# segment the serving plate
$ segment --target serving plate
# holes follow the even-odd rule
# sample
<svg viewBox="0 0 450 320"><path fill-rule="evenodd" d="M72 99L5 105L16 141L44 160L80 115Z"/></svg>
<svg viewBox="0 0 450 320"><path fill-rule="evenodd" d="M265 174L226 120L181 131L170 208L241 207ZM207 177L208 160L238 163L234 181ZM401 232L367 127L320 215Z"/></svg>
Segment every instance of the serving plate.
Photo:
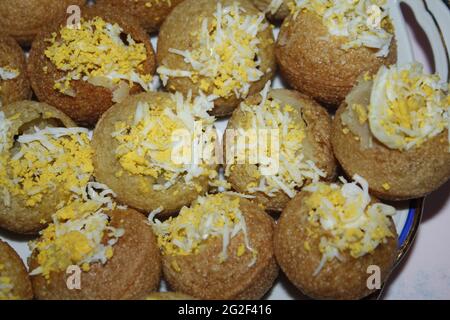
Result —
<svg viewBox="0 0 450 320"><path fill-rule="evenodd" d="M449 57L447 48L450 48L450 33L447 29L450 21L450 12L444 2L439 0L388 0L392 19L395 26L398 51L398 62L402 64L414 61L415 57L407 27L402 10L403 6L407 5L414 14L417 21L423 30L431 44L432 55L434 60L435 71L445 80L449 81ZM393 203L397 210L394 221L399 238L399 249L395 267L400 263L412 244L418 229L422 215L424 199L415 199L415 200L397 203ZM281 275L272 289L264 298L277 300L294 299L304 299L305 297L297 290ZM25 262L30 253L27 243L32 237L15 235L5 231L0 230L0 238L11 244ZM228 120L223 118L215 123L220 137L225 130ZM273 82L273 88L283 88L287 87L278 75ZM373 298L382 298L382 289L373 294ZM152 43L156 49L157 43L157 37L152 37ZM161 291L167 291L164 281L161 285ZM278 36L279 28L274 28L274 35Z"/></svg>

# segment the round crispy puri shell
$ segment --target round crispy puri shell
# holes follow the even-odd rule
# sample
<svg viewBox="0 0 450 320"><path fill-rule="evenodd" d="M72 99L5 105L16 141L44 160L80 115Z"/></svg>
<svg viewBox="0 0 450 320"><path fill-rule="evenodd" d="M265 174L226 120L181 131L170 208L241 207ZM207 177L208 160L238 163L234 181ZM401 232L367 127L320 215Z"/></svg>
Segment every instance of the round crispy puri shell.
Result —
<svg viewBox="0 0 450 320"><path fill-rule="evenodd" d="M51 219L51 215L55 213L57 207L60 202L69 200L71 193L64 190L63 186L56 186L55 191L44 195L44 200L33 207L27 207L25 203L27 199L22 196L11 197L11 207L5 206L4 202L0 200L0 227L17 233L30 234L35 234L44 227ZM11 130L14 136L20 133L27 127L31 126L42 126L42 128L48 125L54 126L75 127L76 125L73 121L59 110L44 103L40 103L32 101L20 101L3 107L2 110L7 118L10 118L18 115L17 119L13 120ZM6 151L11 153L11 150Z"/></svg>
<svg viewBox="0 0 450 320"><path fill-rule="evenodd" d="M240 208L245 218L250 244L258 253L255 265L248 267L252 260L252 254L248 249L241 257L237 257L237 251L240 245L244 243L244 237L241 233L230 240L227 252L228 257L224 262L219 263L222 250L222 237L210 238L201 245L199 253L182 256L163 255L163 271L164 277L172 290L185 293L199 299L260 299L269 291L278 275L278 267L275 260L272 243L274 223L272 218L254 204L244 199L240 199ZM180 267L179 272L174 269L174 265Z"/></svg>
<svg viewBox="0 0 450 320"><path fill-rule="evenodd" d="M32 95L31 89L27 74L26 61L25 56L23 51L13 37L1 35L0 38L0 67L10 67L20 72L16 78L9 80L0 80L0 105L6 105L10 103L22 100L30 99Z"/></svg>
<svg viewBox="0 0 450 320"><path fill-rule="evenodd" d="M184 0L136 0L132 1L126 0L96 0L96 5L103 6L110 6L123 12L126 12L135 18L147 32L152 33L158 30L163 22L175 6L182 2Z"/></svg>
<svg viewBox="0 0 450 320"><path fill-rule="evenodd" d="M284 20L276 45L276 56L282 76L290 86L321 102L337 107L356 83L357 78L363 73L368 72L372 74L376 73L381 66L395 63L397 59L395 38L392 42L389 55L385 58L376 57L377 50L364 47L354 48L346 51L340 48L346 43L347 38L330 36L320 17L308 12L300 12L295 20L292 15Z"/></svg>
<svg viewBox="0 0 450 320"><path fill-rule="evenodd" d="M367 268L373 264L380 268L381 284L389 275L397 256L397 237L394 225L392 221L391 230L394 234L395 238L390 237L385 244L381 244L371 253L356 259L346 252L341 254L346 261L342 262L336 259L327 262L318 275L312 276L320 262L322 254L319 250L320 238L325 235L325 231L317 227L313 228L308 221L308 209L304 201L309 193L302 191L288 204L281 216L275 229L274 244L276 257L279 265L290 281L305 294L315 299L361 299L374 291L367 288L367 281L370 275ZM310 243L310 252L305 247L305 240ZM308 236L307 227L312 230L313 234Z"/></svg>
<svg viewBox="0 0 450 320"><path fill-rule="evenodd" d="M293 90L279 89L269 91L269 97L273 97L274 93L284 104L289 104L298 110L301 105L300 112L294 113L297 117L297 121L304 121L306 125L305 130L306 135L304 143L317 167L324 171L327 175L325 179L331 181L336 177L337 163L334 157L331 145L331 118L325 109L313 100ZM249 183L259 183L259 181L253 177L253 172L257 171L256 165L252 164L236 164L227 179L231 184L233 189L241 193L247 193L247 187ZM281 212L289 201L289 196L283 192L277 192L274 197L270 197L261 192L255 192L253 201L261 205L267 210L273 212ZM238 109L234 111L228 125L227 129L245 128L245 113ZM251 97L246 100L247 105L258 105L262 99L260 93ZM226 151L227 146L225 136L223 139Z"/></svg>
<svg viewBox="0 0 450 320"><path fill-rule="evenodd" d="M158 216L168 215L176 212L183 206L188 205L200 195L204 194L209 190L208 177L202 176L193 180L202 188L199 192L193 185L188 185L181 180L168 189L159 191L153 190L152 186L157 183L156 179L150 176L134 175L123 169L116 156L115 152L120 143L110 135L116 131L115 123L119 121L124 122L128 124L132 123L138 102L145 102L150 105L164 104L173 105L171 98L169 93L161 92L148 92L129 97L121 103L115 105L103 115L95 128L92 143L94 154L93 160L94 164L94 173L98 181L107 184L116 194L119 201L137 209L147 212L163 207L164 210ZM140 188L144 183L148 187L146 191ZM116 172L124 172L120 177L116 176Z"/></svg>
<svg viewBox="0 0 450 320"><path fill-rule="evenodd" d="M267 16L270 20L275 21L279 21L285 19L290 13L290 11L288 7L289 0L283 0L283 2L278 10L274 15L269 12L268 11ZM253 4L261 11L265 12L265 11L269 6L272 1L273 0L252 0Z"/></svg>
<svg viewBox="0 0 450 320"><path fill-rule="evenodd" d="M68 6L73 5L84 6L86 0L22 0L18 1L0 1L0 32L14 37L21 45L26 46L30 45L36 35L50 24L60 20L70 15L66 13Z"/></svg>
<svg viewBox="0 0 450 320"><path fill-rule="evenodd" d="M191 66L185 62L182 56L169 52L169 49L190 50L197 48L199 45L198 41L193 34L201 30L202 22L204 18L212 19L217 7L218 0L186 0L176 7L167 18L161 28L158 40L157 57L157 62L158 66L165 66L171 69L188 70L192 70ZM273 39L272 29L268 28L258 34L262 44L260 48L261 70L268 70L260 80L252 83L249 91L249 95L259 92L264 86L267 81L273 78L276 68L274 49ZM166 89L173 92L177 91L187 95L190 90L194 94L198 94L200 81L194 84L191 79L179 77L170 77ZM227 98L220 98L215 101L215 107L211 114L218 116L225 116L231 114L242 99L238 99L234 94ZM238 4L246 10L246 14L251 15L255 15L260 12L248 1L237 0ZM223 6L232 5L236 0L221 0Z"/></svg>
<svg viewBox="0 0 450 320"><path fill-rule="evenodd" d="M111 226L124 229L125 233L113 247L114 256L103 265L99 263L92 264L89 272L81 272L81 290L69 290L66 283L68 275L64 272L51 273L49 281L40 275L31 277L34 292L37 299L54 300L118 300L135 299L143 296L148 292L154 291L159 287L161 272L161 258L154 234L145 217L141 214L131 209L125 210L115 210L106 213L111 217ZM30 270L34 270L38 265L35 251L29 259Z"/></svg>
<svg viewBox="0 0 450 320"><path fill-rule="evenodd" d="M3 270L0 270L0 276L5 276L11 279L11 283L13 284L12 295L16 298L20 300L29 300L33 298L33 293L31 284L26 267L21 259L13 249L4 241L0 240L0 263L4 266Z"/></svg>
<svg viewBox="0 0 450 320"><path fill-rule="evenodd" d="M349 177L358 174L368 181L371 193L378 198L389 200L404 200L422 197L437 189L450 178L450 157L448 135L447 130L428 140L418 147L403 151L389 148L373 137L373 148L364 148L351 131L347 134L343 133L344 128L341 119L341 115L347 107L347 103L343 103L337 112L333 122L332 142L335 155L344 170ZM383 186L387 182L390 187L388 191Z"/></svg>
<svg viewBox="0 0 450 320"><path fill-rule="evenodd" d="M55 32L59 33L61 22L54 25L38 35L34 41L30 53L28 64L28 71L30 78L32 87L39 100L50 104L60 109L80 124L90 126L95 125L100 116L113 105L111 90L103 87L93 85L85 81L80 80L71 82L71 87L76 93L75 97L68 96L54 89L55 81L62 78L66 73L57 69L57 68L45 55L45 51L50 44L45 40L51 39L51 34ZM142 74L154 74L155 70L155 54L147 34L137 22L129 17L109 8L102 8L95 7L83 9L81 18L87 20L99 17L110 23L116 23L123 29L125 34L131 35L136 42L144 44L146 48L148 59L142 64L143 68ZM142 88L135 83L130 90L130 95L142 92ZM48 72L43 72L45 68Z"/></svg>

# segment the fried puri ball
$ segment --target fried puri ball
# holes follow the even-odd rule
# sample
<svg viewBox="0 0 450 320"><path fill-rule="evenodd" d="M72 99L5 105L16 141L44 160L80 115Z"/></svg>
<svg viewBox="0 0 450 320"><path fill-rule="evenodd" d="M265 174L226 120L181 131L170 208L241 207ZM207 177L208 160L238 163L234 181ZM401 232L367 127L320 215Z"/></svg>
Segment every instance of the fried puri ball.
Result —
<svg viewBox="0 0 450 320"><path fill-rule="evenodd" d="M258 92L263 88L266 82L274 76L276 69L274 53L274 40L271 27L266 23L263 13L259 12L249 1L237 0L186 0L176 7L168 17L161 27L158 41L157 56L158 71L166 89L172 92L178 91L186 95L190 92L196 96L201 91L208 95L212 95L216 97L213 115L222 116L231 114L241 101L248 96ZM218 20L218 12L222 18Z"/></svg>
<svg viewBox="0 0 450 320"><path fill-rule="evenodd" d="M26 267L20 258L10 245L0 239L0 300L29 300L33 298L33 293L31 284Z"/></svg>
<svg viewBox="0 0 450 320"><path fill-rule="evenodd" d="M159 30L160 26L175 6L176 6L184 0L136 0L132 1L124 0L96 0L96 4L102 6L109 6L132 15L141 25L147 32L152 33Z"/></svg>
<svg viewBox="0 0 450 320"><path fill-rule="evenodd" d="M28 70L33 89L39 100L59 108L81 125L94 126L99 117L116 102L120 102L129 95L152 90L155 67L154 52L146 32L133 19L114 10L94 7L82 11L80 28L76 29L66 26L65 22L57 24L38 35L33 43L29 58Z"/></svg>
<svg viewBox="0 0 450 320"><path fill-rule="evenodd" d="M437 75L425 75L420 65L414 64L401 67L382 68L373 80L361 80L348 96L337 112L333 122L332 144L336 157L345 171L350 176L357 173L369 181L372 194L385 200L404 200L422 197L438 188L450 178L450 161L448 124L445 115L450 100L445 83L441 84Z"/></svg>
<svg viewBox="0 0 450 320"><path fill-rule="evenodd" d="M307 10L301 10L285 19L281 28L276 47L276 57L282 76L291 87L315 99L332 107L338 107L355 84L359 76L364 73L375 74L382 65L389 65L396 62L397 57L395 40L392 35L393 31L385 31L392 29L388 17L384 19L386 27L380 31L383 43L389 47L382 47L383 53L380 49L370 48L359 44L361 35L356 33L353 38L334 35L340 31L327 27L326 23L331 24L333 20L326 20L307 7L311 5L309 1L305 5ZM364 29L364 24L358 30ZM368 19L362 18L363 23Z"/></svg>
<svg viewBox="0 0 450 320"><path fill-rule="evenodd" d="M253 4L261 11L265 12L269 19L277 21L285 19L289 15L290 11L288 5L291 0L252 0Z"/></svg>
<svg viewBox="0 0 450 320"><path fill-rule="evenodd" d="M97 259L90 257L93 262L81 264L79 289L69 289L68 286L71 282L70 277L75 274L65 269L71 265L75 265L80 262L77 253L85 253L81 247L88 235L86 230L78 231L78 235L72 239L68 236L63 239L64 235L60 237L60 241L49 245L45 232L38 241L29 260L30 270L36 270L31 277L34 292L37 299L54 300L101 300L136 299L148 292L154 291L159 287L161 271L161 260L155 237L144 216L138 212L130 209L124 210L115 209L104 213L109 218L108 229L108 236L104 235L103 244L106 248L105 261L98 261L101 250L97 251ZM55 265L47 264L40 264L40 261L48 262L44 259L45 255L60 260ZM73 245L75 253L70 257L65 256L64 248L71 248ZM116 241L110 246L110 242L106 242L111 232L115 233L114 238L109 238ZM77 223L77 219L65 222L65 224ZM92 226L85 217L83 222L88 226ZM96 243L94 250L101 244ZM60 228L64 231L64 223Z"/></svg>
<svg viewBox="0 0 450 320"><path fill-rule="evenodd" d="M32 93L27 74L26 67L26 61L24 53L18 44L12 37L6 36L0 36L0 106L14 102L31 98Z"/></svg>
<svg viewBox="0 0 450 320"><path fill-rule="evenodd" d="M34 234L44 227L60 203L68 201L72 194L66 187L66 179L59 180L56 176L44 175L41 185L36 172L35 161L40 155L30 150L26 153L33 165L27 165L28 161L18 154L24 153L28 144L19 142L20 136L36 133L36 130L42 130L46 128L68 128L75 127L75 123L59 110L44 103L29 101L21 101L4 106L0 110L1 125L4 133L0 138L0 164L1 168L0 181L1 196L0 207L0 226L16 233ZM44 167L39 167L40 173L51 171L54 167L50 162ZM69 167L63 164L66 174L77 174ZM40 192L41 187L45 189ZM35 192L33 188L38 188Z"/></svg>
<svg viewBox="0 0 450 320"><path fill-rule="evenodd" d="M176 292L152 292L154 293L147 294L144 298L143 300L194 300L193 298L185 294Z"/></svg>
<svg viewBox="0 0 450 320"><path fill-rule="evenodd" d="M213 102L208 102L198 97L190 101L178 93L174 94L163 92L151 92L129 97L123 102L115 105L103 115L95 129L92 144L94 151L94 173L97 180L108 185L116 194L119 201L139 210L148 212L161 208L160 215L169 215L175 213L182 207L189 204L210 189L209 183L218 175L216 162L211 164L206 157L199 159L198 165L192 166L191 155L186 159L181 158L177 160L175 144L178 132L186 132L191 141L183 142L182 147L190 149L194 140L200 137L192 130L199 122L207 137L205 148L214 144L216 132L213 128L214 118L206 113L214 107Z"/></svg>
<svg viewBox="0 0 450 320"><path fill-rule="evenodd" d="M16 1L0 1L0 32L11 36L17 40L22 46L29 46L38 33L45 29L48 25L60 20L70 15L67 11L69 6L73 5L77 5L81 7L85 4L86 0L20 0Z"/></svg>
<svg viewBox="0 0 450 320"><path fill-rule="evenodd" d="M281 212L292 197L304 186L313 181L324 180L331 180L335 178L337 165L331 148L331 119L326 110L313 100L293 90L275 89L251 97L244 101L239 108L235 110L229 122L224 138L225 143L226 169L225 175L232 188L237 192L254 196L252 200L270 212ZM279 150L271 149L270 142L273 137L265 135L257 135L257 147L249 147L250 140L244 142L245 132L251 140L250 133L254 130L277 130ZM258 160L252 162L249 155L250 149L258 153ZM242 150L247 150L248 159L240 159L236 156L244 154ZM267 160L261 152L265 151L272 151ZM230 130L237 134L237 138L229 134Z"/></svg>
<svg viewBox="0 0 450 320"><path fill-rule="evenodd" d="M164 278L172 290L184 293L199 299L261 299L271 287L278 274L278 267L275 261L272 244L274 223L273 219L254 204L245 199L230 195L220 193L200 198L189 207L184 207L176 218L172 218L162 223L157 220L153 221L154 213L150 215L149 219L158 238L158 243L162 251L163 271Z"/></svg>
<svg viewBox="0 0 450 320"><path fill-rule="evenodd" d="M342 186L332 185L321 182L303 190L290 201L280 217L275 230L274 243L276 257L279 265L288 278L297 288L310 297L317 299L362 299L374 291L368 287L373 270L368 267L379 268L379 283L383 283L389 275L397 257L397 235L391 216L395 212L395 208L379 203L368 195L367 183L354 177L362 184L346 183ZM362 209L364 213L356 219Z"/></svg>

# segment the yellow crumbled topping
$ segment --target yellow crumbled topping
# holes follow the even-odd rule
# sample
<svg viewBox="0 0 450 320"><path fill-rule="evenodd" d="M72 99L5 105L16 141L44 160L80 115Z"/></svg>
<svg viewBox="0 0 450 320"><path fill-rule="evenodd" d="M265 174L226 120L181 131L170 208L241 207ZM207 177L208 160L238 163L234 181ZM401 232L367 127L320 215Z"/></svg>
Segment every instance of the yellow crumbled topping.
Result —
<svg viewBox="0 0 450 320"><path fill-rule="evenodd" d="M210 238L222 237L222 251L219 258L220 262L224 261L228 258L227 249L232 238L242 233L244 237L244 243L238 247L237 255L240 257L248 250L253 254L253 259L250 265L254 264L256 257L256 252L251 246L248 238L246 222L240 207L240 201L239 197L233 197L221 193L214 195L210 195L203 197L199 197L196 202L189 207L183 207L177 217L172 217L162 223L154 217L162 210L159 209L152 212L149 216L149 220L158 239L159 246L165 255L184 255L197 254L200 250L203 243Z"/></svg>
<svg viewBox="0 0 450 320"><path fill-rule="evenodd" d="M33 133L19 135L16 140L16 144L13 149L13 140L8 134L9 128L0 128L0 167L4 169L0 170L0 189L3 195L3 201L6 206L11 206L11 196L20 196L25 198L25 206L33 207L41 203L45 195L55 191L55 187L61 188L69 194L74 193L80 193L91 177L93 170L92 159L92 151L87 129L81 128L52 128L48 127L43 129L35 128ZM5 115L0 112L0 121Z"/></svg>
<svg viewBox="0 0 450 320"><path fill-rule="evenodd" d="M391 189L391 187L389 183L383 183L382 185L383 189L385 189L387 191Z"/></svg>
<svg viewBox="0 0 450 320"><path fill-rule="evenodd" d="M358 258L374 251L379 245L387 242L387 238L396 236L390 229L392 223L389 217L396 213L395 208L381 203L371 203L368 182L356 174L353 178L355 182L348 183L341 177L342 185L321 183L313 184L304 188L309 193L304 203L309 210L308 220L312 227L321 228L324 232L320 240L319 249L322 254L322 260L313 275L318 274L327 262L336 258L342 261L341 253L347 252L354 258Z"/></svg>
<svg viewBox="0 0 450 320"><path fill-rule="evenodd" d="M144 43L138 43L128 33L126 40L121 37L124 31L118 24L110 24L98 16L89 21L82 20L80 28L63 27L58 33L53 33L52 38L47 40L50 44L45 51L45 56L55 65L58 70L64 71L66 75L55 83L54 89L68 95L76 95L71 86L72 81L81 80L86 81L94 85L106 87L114 91L119 90L124 90L124 85L127 81L130 88L133 84L137 84L147 91L152 90L153 86L152 82L153 78L150 74L144 74L144 64L148 57Z"/></svg>
<svg viewBox="0 0 450 320"><path fill-rule="evenodd" d="M289 104L285 104L277 98L269 97L270 81L261 93L262 99L259 105L247 105L244 101L239 108L246 114L241 117L246 120L248 128L237 128L237 137L230 146L230 153L235 157L230 159L227 152L227 165L225 175L229 176L235 164L251 163L250 154L251 150L258 150L256 162L257 168L253 173L252 178L257 181L247 185L247 193L263 192L271 197L277 192L282 191L290 197L294 197L298 189L304 185L307 180L315 182L327 175L319 169L312 160L305 158L303 142L305 138L305 125L295 113L299 111ZM249 136L248 141L242 141L239 137Z"/></svg>
<svg viewBox="0 0 450 320"><path fill-rule="evenodd" d="M57 211L53 216L53 222L45 229L40 232L40 239L28 243L33 254L37 254L37 261L39 266L29 274L34 275L41 275L48 279L51 273L64 271L71 265L79 265L85 272L89 271L92 263L105 263L113 257L113 247L124 233L123 229L110 226L110 220L103 210L104 205L113 202L109 195L111 191L96 183L91 183L88 193L91 199L76 199L70 204ZM98 188L102 192L96 192Z"/></svg>
<svg viewBox="0 0 450 320"><path fill-rule="evenodd" d="M288 5L295 17L300 11L305 10L314 13L321 17L324 24L332 36L348 37L348 41L343 45L342 49L346 50L363 46L379 50L376 55L384 58L388 55L391 42L393 38L392 26L388 14L387 0L291 0Z"/></svg>
<svg viewBox="0 0 450 320"><path fill-rule="evenodd" d="M13 293L14 285L12 282L11 278L4 274L5 268L6 268L4 264L0 263L0 300L14 300L19 299Z"/></svg>
<svg viewBox="0 0 450 320"><path fill-rule="evenodd" d="M115 131L112 135L120 144L116 150L116 156L123 169L133 175L140 175L153 178L160 183L152 185L155 190L165 190L174 185L179 179L183 179L186 183L191 184L195 183L193 179L204 175L212 179L217 178L217 172L211 164L216 138L216 132L213 125L215 118L209 115L208 111L212 109L214 105L211 99L202 95L195 98L189 97L185 100L179 92L167 99L163 99L152 106L145 102L138 102L133 123L117 122ZM140 189L146 189L145 184Z"/></svg>
<svg viewBox="0 0 450 320"><path fill-rule="evenodd" d="M170 77L189 77L194 83L198 83L201 91L210 93L218 97L228 98L234 95L239 98L244 98L248 95L251 83L260 80L266 71L261 69L261 59L259 55L261 42L257 35L268 27L263 13L256 15L249 15L236 1L233 5L223 7L219 1L213 19L203 19L200 33L197 34L199 46L190 51L184 51L173 48L169 49L171 53L182 56L185 62L190 65L190 70L174 70L163 65L157 69L165 86Z"/></svg>
<svg viewBox="0 0 450 320"><path fill-rule="evenodd" d="M424 73L423 66L418 63L401 66L382 67L379 71L374 80L368 113L371 132L376 138L388 147L394 149L407 150L419 146L429 139L436 136L449 128L450 118L450 99L447 83L440 81L439 75L429 75Z"/></svg>

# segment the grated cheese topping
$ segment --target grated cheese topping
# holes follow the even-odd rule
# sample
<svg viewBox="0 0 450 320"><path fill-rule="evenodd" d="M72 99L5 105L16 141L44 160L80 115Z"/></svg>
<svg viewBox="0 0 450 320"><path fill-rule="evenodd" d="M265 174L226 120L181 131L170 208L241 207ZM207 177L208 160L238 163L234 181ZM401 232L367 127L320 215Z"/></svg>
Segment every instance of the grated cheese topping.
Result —
<svg viewBox="0 0 450 320"><path fill-rule="evenodd" d="M297 121L298 117L293 115L298 111L292 105L286 104L277 98L269 97L270 81L261 93L262 99L259 105L247 105L244 101L239 107L244 113L242 118L247 119L247 127L253 129L256 136L248 142L242 143L234 141L231 145L231 152L234 156L227 164L225 175L229 176L237 164L251 160L244 157L252 150L258 150L257 169L253 177L259 181L258 183L250 183L247 187L248 193L262 192L271 197L275 196L276 192L283 192L291 198L295 196L297 192L307 181L318 182L320 178L326 177L326 173L317 167L313 161L306 158L304 153L305 125L303 121ZM269 144L267 134L258 134L272 130L277 133L274 140L271 136ZM245 128L238 128L237 137L247 135ZM271 169L278 161L276 173L272 174Z"/></svg>
<svg viewBox="0 0 450 320"><path fill-rule="evenodd" d="M418 63L414 63L403 66L392 66L388 68L383 66L375 77L368 110L361 109L360 113L367 113L363 120L369 123L371 132L375 137L389 148L403 150L408 150L418 146L441 133L450 127L450 102L449 87L445 82L441 82L438 75L428 75L424 73L423 66Z"/></svg>
<svg viewBox="0 0 450 320"><path fill-rule="evenodd" d="M261 61L259 56L261 41L257 36L259 32L263 31L269 26L265 21L264 12L257 15L250 15L236 2L232 5L224 7L219 1L213 20L203 19L200 33L196 34L199 42L199 46L190 51L171 48L170 53L182 56L185 62L190 65L190 70L173 70L164 65L157 69L165 86L170 77L188 77L195 83L199 83L200 91L211 93L219 97L228 98L233 95L239 98L247 96L252 82L260 80L266 70L261 70Z"/></svg>
<svg viewBox="0 0 450 320"><path fill-rule="evenodd" d="M113 96L118 103L128 95L129 88L137 84L147 91L153 91L155 85L153 77L149 74L143 74L143 65L148 58L145 43L137 43L128 33L126 40L121 37L125 31L117 24L108 23L98 16L90 20L82 20L79 29L65 26L57 33L52 33L52 38L47 40L50 44L45 51L45 56L60 70L67 74L55 82L54 89L70 96L75 96L75 92L71 87L71 82L79 80L85 81L97 86L105 87L117 93Z"/></svg>
<svg viewBox="0 0 450 320"><path fill-rule="evenodd" d="M387 57L393 36L392 25L390 19L386 0L292 0L289 4L291 11L295 16L303 10L315 13L322 18L323 23L327 28L332 36L348 37L348 42L342 46L343 51L364 46L369 48L380 49L375 56L382 57Z"/></svg>
<svg viewBox="0 0 450 320"><path fill-rule="evenodd" d="M57 187L62 188L69 193L76 193L84 187L90 179L93 171L92 156L88 130L84 128L53 128L49 127L42 129L35 127L32 133L23 134L18 137L14 145L8 131L11 125L11 120L5 119L4 113L0 113L0 120L7 120L1 121L0 128L0 167L4 168L0 172L0 189L3 195L4 206L11 206L11 196L20 196L25 198L25 206L33 207L41 203L45 195L54 191Z"/></svg>
<svg viewBox="0 0 450 320"><path fill-rule="evenodd" d="M221 193L214 195L208 195L204 197L199 197L196 202L189 207L183 207L177 217L172 217L162 223L154 217L163 210L161 208L154 211L149 215L149 221L153 229L157 236L159 245L164 255L184 255L197 254L201 249L201 245L207 240L211 238L222 238L222 251L220 257L220 262L226 261L228 257L227 249L231 240L236 236L242 233L244 237L244 242L237 250L236 255L240 257L247 250L253 254L253 258L249 266L255 264L257 253L251 246L247 232L247 227L244 216L240 208L240 197L233 197Z"/></svg>
<svg viewBox="0 0 450 320"><path fill-rule="evenodd" d="M347 182L344 178L340 178L342 185L318 182L302 189L309 192L305 204L309 210L308 220L311 227L321 229L326 232L320 239L319 249L322 254L322 258L319 265L315 271L314 276L318 275L327 261L331 261L335 258L343 260L341 253L347 252L354 258L358 258L372 252L381 244L386 243L389 237L396 237L390 229L392 223L389 217L394 215L396 211L394 207L380 203L371 203L368 184L366 180L356 174L353 178L354 182ZM309 233L314 234L308 226Z"/></svg>
<svg viewBox="0 0 450 320"><path fill-rule="evenodd" d="M132 125L121 121L115 124L117 130L112 135L119 143L116 152L116 156L123 169L133 175L140 175L154 178L158 183L153 184L153 190L165 190L176 184L178 180L183 179L185 183L201 189L201 187L195 183L194 179L204 175L212 179L217 178L217 172L211 165L216 136L214 125L215 118L209 115L208 111L212 110L214 97L201 95L194 98L190 95L185 99L180 93L170 95L170 99L162 99L152 106L145 102L138 102ZM185 158L181 155L185 150L188 154Z"/></svg>
<svg viewBox="0 0 450 320"><path fill-rule="evenodd" d="M83 271L88 272L91 264L96 263L104 264L113 257L115 244L124 234L124 230L120 228L115 228L110 225L110 219L104 210L117 208L111 197L115 196L112 191L100 183L90 182L87 186L84 195L58 210L53 216L53 222L45 229L40 232L40 238L29 243L30 250L35 253L39 267L31 271L30 275L42 275L49 281L51 272L63 272L71 265L79 265Z"/></svg>

